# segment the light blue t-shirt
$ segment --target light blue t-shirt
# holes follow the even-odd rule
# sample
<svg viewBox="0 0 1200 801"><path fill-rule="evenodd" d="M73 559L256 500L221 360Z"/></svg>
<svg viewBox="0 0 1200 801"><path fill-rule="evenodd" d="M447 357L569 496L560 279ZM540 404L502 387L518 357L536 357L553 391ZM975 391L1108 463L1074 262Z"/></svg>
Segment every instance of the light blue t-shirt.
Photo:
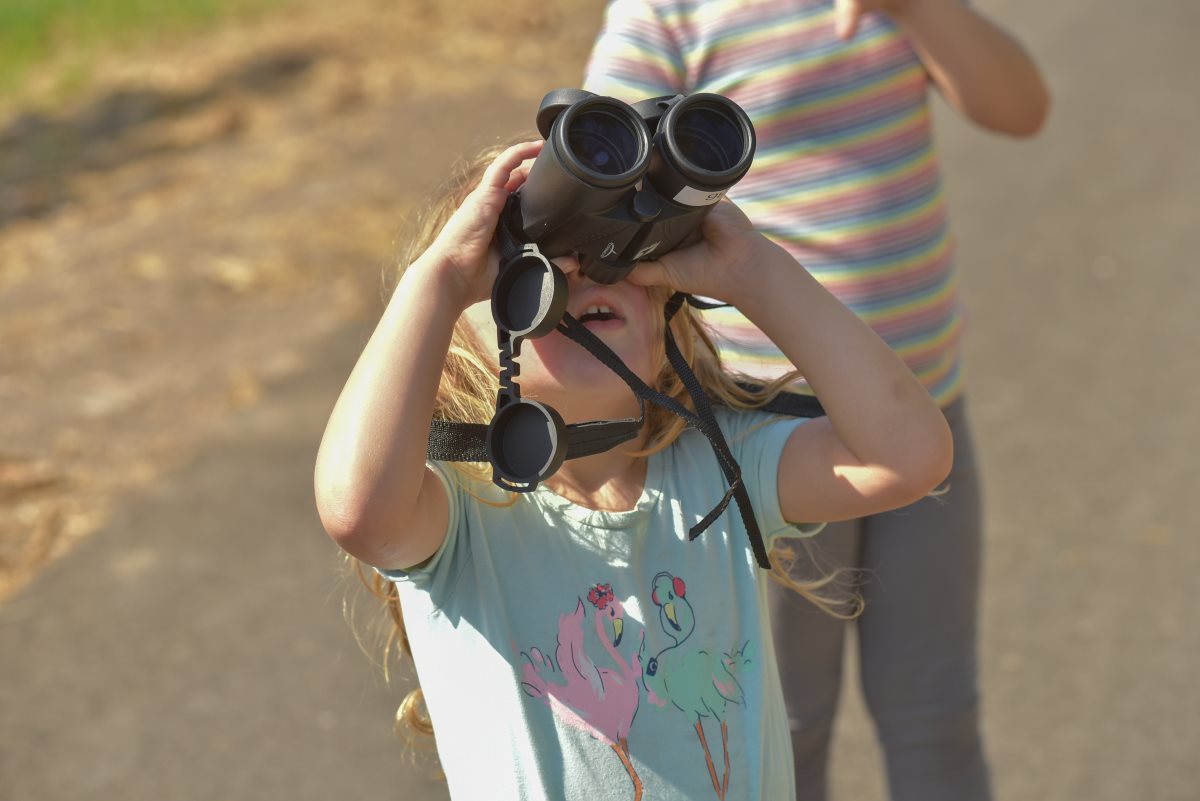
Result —
<svg viewBox="0 0 1200 801"><path fill-rule="evenodd" d="M561 800L632 799L639 784L644 799L689 801L719 796L731 799L793 799L791 743L772 643L766 601L767 572L758 568L735 503L694 542L686 534L722 498L727 486L707 438L689 429L669 449L649 457L646 485L634 510L605 513L580 507L542 487L509 505L493 506L478 499L504 501L508 495L485 483L470 482L445 464L432 464L446 487L450 509L446 542L429 562L413 571L384 573L397 582L418 676L436 732L437 747L453 799L546 799ZM813 534L820 526L794 527L782 519L777 491L777 469L787 436L804 420L718 408L714 411L741 469L764 539Z"/></svg>

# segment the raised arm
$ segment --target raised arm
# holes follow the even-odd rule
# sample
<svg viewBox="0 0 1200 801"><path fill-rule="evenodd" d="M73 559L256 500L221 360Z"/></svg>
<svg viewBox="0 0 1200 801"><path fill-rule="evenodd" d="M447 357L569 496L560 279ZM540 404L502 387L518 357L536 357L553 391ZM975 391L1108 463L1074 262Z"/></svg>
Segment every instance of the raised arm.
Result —
<svg viewBox="0 0 1200 801"><path fill-rule="evenodd" d="M829 521L861 517L910 504L936 487L949 474L952 458L952 437L942 412L906 365L870 328L825 289L784 250L773 244L765 244L763 258L758 263L763 275L735 301L744 314L766 334L800 370L826 409L827 417L798 428L785 447L779 470L779 495L784 518L792 522Z"/></svg>
<svg viewBox="0 0 1200 801"><path fill-rule="evenodd" d="M521 163L537 154L541 143L529 143L508 149L490 165L478 187L471 192L428 250L405 271L384 313L341 392L324 433L316 463L314 482L318 511L326 531L346 551L369 564L383 568L408 568L432 556L444 539L449 506L440 482L425 466L426 443L437 390L455 323L466 307L488 297L498 264L489 246L500 211L509 192L525 177Z"/></svg>
<svg viewBox="0 0 1200 801"><path fill-rule="evenodd" d="M1048 112L1049 96L1037 66L1017 41L1001 28L960 0L835 0L837 34L844 39L852 39L863 12L885 10L908 37L934 82L949 104L970 120L988 129L1017 136L1032 135L1040 129Z"/></svg>
<svg viewBox="0 0 1200 801"><path fill-rule="evenodd" d="M827 416L798 427L786 444L779 470L779 494L783 516L791 522L831 521L855 518L906 505L934 489L948 474L952 459L951 433L940 410L900 358L864 323L814 279L787 252L757 233L734 204L723 200L704 223L705 242L638 267L632 278L642 284L663 284L732 302L761 329L803 374L826 409Z"/></svg>

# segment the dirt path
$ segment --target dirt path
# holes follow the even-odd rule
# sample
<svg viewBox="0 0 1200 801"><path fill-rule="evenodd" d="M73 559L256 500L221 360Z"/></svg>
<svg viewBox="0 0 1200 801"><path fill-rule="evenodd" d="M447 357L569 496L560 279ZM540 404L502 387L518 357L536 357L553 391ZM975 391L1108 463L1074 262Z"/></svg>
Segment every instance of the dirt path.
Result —
<svg viewBox="0 0 1200 801"><path fill-rule="evenodd" d="M19 111L0 121L0 405L0 601L39 569L103 524L115 500L184 462L215 421L262 398L263 386L302 367L307 347L347 320L377 311L380 281L407 208L438 181L458 153L529 126L532 114L508 98L538 98L552 74L573 85L600 11L588 4L507 3L502 15L491 4L389 3L354 0L336 5L307 3L249 29L232 30L166 50L147 50L103 64L89 95L53 112ZM465 130L446 117L466 99L481 112Z"/></svg>

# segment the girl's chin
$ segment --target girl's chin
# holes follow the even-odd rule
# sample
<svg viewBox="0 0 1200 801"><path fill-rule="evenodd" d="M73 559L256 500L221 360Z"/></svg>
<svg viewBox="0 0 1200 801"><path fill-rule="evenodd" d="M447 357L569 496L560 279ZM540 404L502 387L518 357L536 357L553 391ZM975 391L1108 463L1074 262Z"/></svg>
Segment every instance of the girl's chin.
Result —
<svg viewBox="0 0 1200 801"><path fill-rule="evenodd" d="M578 376L558 376L546 382L521 379L522 397L553 405L567 422L577 422L586 419L624 417L637 414L636 394L618 377L609 371L606 375Z"/></svg>
<svg viewBox="0 0 1200 801"><path fill-rule="evenodd" d="M551 403L570 421L569 410L573 407L595 411L601 409L620 410L608 418L629 416L629 408L637 409L635 395L621 377L580 346L556 332L547 337L525 343L522 369L519 379L523 396ZM610 343L614 351L627 367L648 384L653 381L645 375L648 371L628 357L618 343ZM596 419L592 413L588 419Z"/></svg>
<svg viewBox="0 0 1200 801"><path fill-rule="evenodd" d="M578 344L567 339L557 331L545 338L529 341L523 346L531 351L538 364L530 364L534 359L524 359L527 366L522 375L536 371L545 375L549 381L572 385L600 381L605 382L611 379L617 386L625 386L623 380L595 356ZM630 349L626 342L605 342L615 355L630 369L639 375L643 372L634 360L629 357L633 354L622 352Z"/></svg>
<svg viewBox="0 0 1200 801"><path fill-rule="evenodd" d="M555 406L566 422L578 422L583 420L620 418L636 416L638 407L635 394L622 379L602 364L595 362L596 369L576 367L554 372L522 372L519 381L523 397Z"/></svg>

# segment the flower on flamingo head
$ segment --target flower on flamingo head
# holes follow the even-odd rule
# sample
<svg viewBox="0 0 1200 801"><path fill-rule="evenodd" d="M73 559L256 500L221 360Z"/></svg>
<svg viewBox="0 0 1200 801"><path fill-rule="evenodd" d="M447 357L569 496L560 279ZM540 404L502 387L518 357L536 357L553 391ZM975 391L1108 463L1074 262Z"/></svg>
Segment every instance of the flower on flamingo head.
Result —
<svg viewBox="0 0 1200 801"><path fill-rule="evenodd" d="M593 606L602 611L606 609L607 605L614 600L614 594L610 584L597 584L588 592L588 600Z"/></svg>

